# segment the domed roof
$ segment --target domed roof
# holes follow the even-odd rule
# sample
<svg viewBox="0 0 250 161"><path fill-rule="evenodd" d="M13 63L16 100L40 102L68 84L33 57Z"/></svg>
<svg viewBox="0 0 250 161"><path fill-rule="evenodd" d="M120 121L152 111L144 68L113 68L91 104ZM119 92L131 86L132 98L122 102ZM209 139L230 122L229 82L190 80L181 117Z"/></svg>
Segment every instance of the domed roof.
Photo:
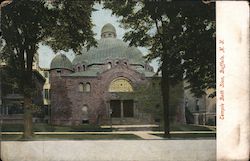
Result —
<svg viewBox="0 0 250 161"><path fill-rule="evenodd" d="M85 63L85 61L88 65L95 64L101 64L105 63L107 59L111 59L115 60L122 59L127 59L130 64L138 64L142 65L146 63L141 52L135 47L129 47L126 43L121 40L113 38L105 38L98 41L96 42L98 43L97 47L91 47L88 52L83 54L80 56L76 56L74 60L73 61L74 66L78 63Z"/></svg>
<svg viewBox="0 0 250 161"><path fill-rule="evenodd" d="M116 33L116 29L115 28L112 24L108 23L104 25L101 30L101 34L102 34L106 32L111 32Z"/></svg>
<svg viewBox="0 0 250 161"><path fill-rule="evenodd" d="M77 55L75 57L72 62L72 65L83 64L87 64L86 59L87 59L86 54L85 52L85 54Z"/></svg>
<svg viewBox="0 0 250 161"><path fill-rule="evenodd" d="M88 64L86 65L97 64L102 64L106 63L106 60L110 59L114 60L123 59L127 59L129 64L133 64L144 65L145 61L141 52L135 47L129 47L126 43L121 40L115 38L115 37L104 36L103 35L101 39L97 41L97 47L91 47L88 52L85 48L82 51L82 55L80 56L76 56L74 60L73 61L73 65L75 65L79 63ZM110 32L116 35L115 31L116 33L114 26L109 23L105 25L104 25L101 32L103 33Z"/></svg>
<svg viewBox="0 0 250 161"><path fill-rule="evenodd" d="M50 67L50 69L66 69L73 70L73 67L71 61L63 54L58 54L60 55L56 55L51 62Z"/></svg>

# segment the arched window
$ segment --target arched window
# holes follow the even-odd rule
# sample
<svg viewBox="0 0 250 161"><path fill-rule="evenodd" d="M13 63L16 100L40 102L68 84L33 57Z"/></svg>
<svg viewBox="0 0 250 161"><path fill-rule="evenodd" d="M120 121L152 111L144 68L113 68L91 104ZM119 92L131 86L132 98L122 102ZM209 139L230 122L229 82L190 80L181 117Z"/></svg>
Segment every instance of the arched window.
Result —
<svg viewBox="0 0 250 161"><path fill-rule="evenodd" d="M91 88L90 83L89 82L85 84L84 88L84 92L90 92Z"/></svg>
<svg viewBox="0 0 250 161"><path fill-rule="evenodd" d="M107 65L107 69L111 69L112 67L112 65L110 61Z"/></svg>
<svg viewBox="0 0 250 161"><path fill-rule="evenodd" d="M85 71L85 65L81 66L83 67L83 71Z"/></svg>
<svg viewBox="0 0 250 161"><path fill-rule="evenodd" d="M61 76L61 72L62 74L61 70L57 70L56 73L57 71L57 76Z"/></svg>
<svg viewBox="0 0 250 161"><path fill-rule="evenodd" d="M78 73L81 69L80 66L78 66L77 69Z"/></svg>
<svg viewBox="0 0 250 161"><path fill-rule="evenodd" d="M79 92L83 92L84 90L84 84L83 83L79 83Z"/></svg>
<svg viewBox="0 0 250 161"><path fill-rule="evenodd" d="M82 121L83 125L84 123L88 123L89 118L88 117L88 107L89 106L85 105L81 108L82 114Z"/></svg>
<svg viewBox="0 0 250 161"><path fill-rule="evenodd" d="M120 77L115 79L110 83L109 90L109 92L133 92L133 88L129 81L125 78L124 77Z"/></svg>

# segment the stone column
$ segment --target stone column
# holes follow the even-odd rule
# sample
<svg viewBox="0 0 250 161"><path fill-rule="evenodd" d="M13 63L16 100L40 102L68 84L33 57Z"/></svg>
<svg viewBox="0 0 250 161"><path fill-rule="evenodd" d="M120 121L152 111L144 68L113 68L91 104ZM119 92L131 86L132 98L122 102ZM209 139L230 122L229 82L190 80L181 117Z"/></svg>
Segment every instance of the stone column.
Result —
<svg viewBox="0 0 250 161"><path fill-rule="evenodd" d="M193 114L194 118L194 124L199 125L199 113L195 113Z"/></svg>
<svg viewBox="0 0 250 161"><path fill-rule="evenodd" d="M123 100L121 100L121 119L125 118L124 117L123 108Z"/></svg>
<svg viewBox="0 0 250 161"><path fill-rule="evenodd" d="M133 117L137 117L136 110L136 103L137 102L133 101Z"/></svg>

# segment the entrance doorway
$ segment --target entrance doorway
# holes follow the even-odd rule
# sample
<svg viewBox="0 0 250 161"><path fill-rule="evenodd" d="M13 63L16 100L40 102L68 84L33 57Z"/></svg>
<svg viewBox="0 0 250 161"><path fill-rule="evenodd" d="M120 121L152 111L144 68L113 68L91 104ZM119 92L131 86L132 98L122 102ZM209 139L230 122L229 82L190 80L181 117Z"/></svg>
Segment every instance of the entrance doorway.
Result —
<svg viewBox="0 0 250 161"><path fill-rule="evenodd" d="M121 101L119 100L111 100L110 103L110 107L112 110L112 112L111 117L118 118L122 117L121 116Z"/></svg>
<svg viewBox="0 0 250 161"><path fill-rule="evenodd" d="M112 110L112 112L111 117L114 118L132 117L134 117L134 101L132 100L111 100L110 103L110 107Z"/></svg>

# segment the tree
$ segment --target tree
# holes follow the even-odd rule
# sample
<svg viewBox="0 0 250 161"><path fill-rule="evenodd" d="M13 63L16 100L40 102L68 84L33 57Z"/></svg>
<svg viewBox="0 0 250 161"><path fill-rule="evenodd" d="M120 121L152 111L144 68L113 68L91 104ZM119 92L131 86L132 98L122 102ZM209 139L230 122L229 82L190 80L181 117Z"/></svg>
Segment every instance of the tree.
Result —
<svg viewBox="0 0 250 161"><path fill-rule="evenodd" d="M3 8L2 9L2 22L1 27L3 35L2 33L1 50L0 54L1 58L8 62L11 67L16 71L16 77L18 81L18 85L24 96L24 137L29 139L32 135L32 110L31 112L34 83L32 80L32 65L39 43L43 43L49 45L55 51L72 49L77 52L80 52L80 47L85 46L90 47L96 43L93 37L93 33L91 29L93 25L90 18L94 2L92 1L77 1L57 0L59 1L39 0L35 1L31 0L20 0L18 1L14 1L9 5Z"/></svg>
<svg viewBox="0 0 250 161"><path fill-rule="evenodd" d="M201 1L192 2L182 1L131 1L123 0L119 4L112 1L104 1L104 8L111 9L113 14L120 16L123 27L130 30L125 33L124 40L129 41L131 45L148 47L150 52L146 57L150 60L159 57L161 60L161 64L159 70L162 74L161 85L161 89L163 98L164 114L164 125L165 137L170 137L169 132L169 110L170 86L174 85L183 80L183 75L185 75L185 79L190 83L190 87L196 95L202 95L207 88L215 88L215 39L214 35L215 29L214 25L215 17L215 6L212 4L207 5Z"/></svg>

